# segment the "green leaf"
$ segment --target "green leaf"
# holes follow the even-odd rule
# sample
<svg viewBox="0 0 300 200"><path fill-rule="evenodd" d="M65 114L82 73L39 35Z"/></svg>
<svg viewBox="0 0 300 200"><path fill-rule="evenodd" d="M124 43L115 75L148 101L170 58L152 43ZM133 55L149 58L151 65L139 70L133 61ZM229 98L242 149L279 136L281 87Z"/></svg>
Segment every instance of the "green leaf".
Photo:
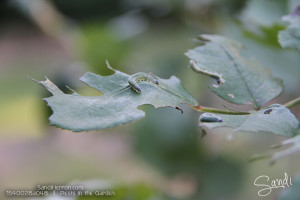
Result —
<svg viewBox="0 0 300 200"><path fill-rule="evenodd" d="M257 31L253 31L248 29L244 27L242 27L243 35L261 44L266 45L277 48L280 48L280 45L278 39L278 32L284 30L284 26L280 24L274 24L271 26L261 26L257 27Z"/></svg>
<svg viewBox="0 0 300 200"><path fill-rule="evenodd" d="M191 66L194 71L207 75L217 80L217 83L210 86L210 89L220 97L232 103L239 104L249 104L256 108L260 108L263 104L276 97L282 92L283 88L282 80L272 77L270 70L261 66L253 59L247 59L240 54L244 51L242 44L230 39L216 35L201 35L200 40L205 44L189 51L185 54L191 59Z"/></svg>
<svg viewBox="0 0 300 200"><path fill-rule="evenodd" d="M197 106L198 104L196 100L189 94L181 84L179 79L173 76L169 79L162 79L157 77L159 84L153 84L145 81L139 82L139 86L143 89L141 94L134 91L129 85L127 80L129 75L113 69L107 66L116 73L110 76L102 76L87 72L80 80L103 93L105 95L99 96L81 96L75 92L72 94L65 94L54 84L48 79L44 81L35 81L44 87L54 95L45 99L53 111L53 115L49 119L52 125L55 125L62 128L77 131L107 129L119 125L121 125L144 118L145 114L142 110L137 109L137 107L145 104L152 104L155 108L164 107L173 107L179 109L178 106L183 103L193 106Z"/></svg>
<svg viewBox="0 0 300 200"><path fill-rule="evenodd" d="M288 47L296 49L299 51L300 51L300 4L291 14L283 17L282 20L287 22L290 24L289 25L286 30L280 32L278 36L279 38L279 42L283 48L287 48Z"/></svg>
<svg viewBox="0 0 300 200"><path fill-rule="evenodd" d="M229 115L221 114L215 115L223 120L220 122L200 122L199 126L211 129L222 127L229 127L234 128L234 133L243 131L248 132L268 132L272 133L276 135L280 135L284 136L291 137L297 134L297 130L299 127L299 122L297 118L290 112L290 110L283 106L278 104L274 104L266 108L258 111L253 111L248 115Z"/></svg>

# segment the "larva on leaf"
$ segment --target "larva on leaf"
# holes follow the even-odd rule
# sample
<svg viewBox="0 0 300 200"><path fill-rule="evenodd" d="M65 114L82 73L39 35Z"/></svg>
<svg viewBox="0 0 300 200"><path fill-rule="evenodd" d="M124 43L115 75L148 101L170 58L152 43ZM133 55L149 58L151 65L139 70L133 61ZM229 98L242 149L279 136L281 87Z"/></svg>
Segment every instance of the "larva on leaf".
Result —
<svg viewBox="0 0 300 200"><path fill-rule="evenodd" d="M201 122L222 122L223 120L219 117L216 115L212 113L204 113L200 115L199 120Z"/></svg>
<svg viewBox="0 0 300 200"><path fill-rule="evenodd" d="M128 82L131 88L138 93L140 93L142 92L141 88L138 84L138 82L140 82L144 81L152 83L157 85L159 84L157 78L153 75L148 73L142 72L140 72L132 75L128 78Z"/></svg>

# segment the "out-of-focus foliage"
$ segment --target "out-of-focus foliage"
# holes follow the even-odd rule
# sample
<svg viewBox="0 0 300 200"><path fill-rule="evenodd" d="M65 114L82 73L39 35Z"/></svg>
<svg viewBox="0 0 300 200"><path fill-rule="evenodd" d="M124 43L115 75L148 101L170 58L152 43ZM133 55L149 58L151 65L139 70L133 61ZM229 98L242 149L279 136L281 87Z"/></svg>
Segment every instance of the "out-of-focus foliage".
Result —
<svg viewBox="0 0 300 200"><path fill-rule="evenodd" d="M110 19L110 18L118 15L122 10L120 6L121 1L120 0L110 1L88 0L90 1L72 0L53 0L53 2L57 7L59 11L63 13L67 16L73 19L81 21L79 20L86 20L85 21L98 19L105 20Z"/></svg>
<svg viewBox="0 0 300 200"><path fill-rule="evenodd" d="M164 200L165 198L161 195L154 189L142 184L138 184L134 185L130 185L128 186L122 185L124 186L118 186L114 187L110 190L104 190L100 188L99 189L94 191L90 190L93 194L94 195L85 195L77 197L77 199L75 196L74 200L95 200L99 199L116 200L134 199L135 200L150 200L155 199ZM103 192L103 195L101 195L101 192Z"/></svg>
<svg viewBox="0 0 300 200"><path fill-rule="evenodd" d="M198 129L195 118L190 112L183 115L178 115L177 111L166 108L157 111L149 112L146 120L144 120L137 124L134 136L135 140L135 149L139 156L155 167L165 175L172 178L180 177L192 187L186 191L183 189L178 191L177 194L186 195L183 199L208 199L229 198L234 196L233 194L241 188L241 183L244 177L243 165L225 156L214 156L206 152L204 145L205 140L201 140L201 130Z"/></svg>
<svg viewBox="0 0 300 200"><path fill-rule="evenodd" d="M288 187L283 190L282 191L280 195L279 200L295 200L299 198L300 194L300 189L299 191L300 183L300 175L298 174L293 180L292 185Z"/></svg>
<svg viewBox="0 0 300 200"><path fill-rule="evenodd" d="M281 22L281 18L285 13L287 9L289 1L287 0L278 1L266 0L249 0L238 18L240 19L245 36L257 41L259 43L266 45L270 45L274 48L275 47L279 47L279 44L277 35L280 30L285 29ZM275 12L266 12L266 8L273 10Z"/></svg>
<svg viewBox="0 0 300 200"><path fill-rule="evenodd" d="M242 18L249 27L253 26L264 26L269 27L276 23L278 23L283 15L285 14L285 11L287 7L288 0L275 1L269 0L249 0L246 5L246 7L243 11L241 17L242 15ZM273 11L271 12L266 12L266 9L271 10Z"/></svg>
<svg viewBox="0 0 300 200"><path fill-rule="evenodd" d="M258 28L260 33L258 34L255 33L246 29L243 30L243 32L245 36L254 40L259 43L263 44L267 46L273 46L270 48L279 48L280 45L278 41L278 32L284 29L285 28L281 25L279 24L275 24L269 27L263 26L256 27Z"/></svg>
<svg viewBox="0 0 300 200"><path fill-rule="evenodd" d="M300 25L299 27L300 21L300 4L291 14L283 17L282 20L288 22L289 24L286 30L280 32L279 35L279 41L282 47L286 48L287 47L293 48L298 50L299 52L300 50Z"/></svg>
<svg viewBox="0 0 300 200"><path fill-rule="evenodd" d="M299 153L300 149L300 138L299 133L300 135L300 130L298 127L298 131L297 136L294 137L283 141L280 145L277 145L277 147L284 147L288 145L292 145L290 146L289 146L285 149L278 150L277 152L273 153L272 158L272 163L280 158L292 155L292 154Z"/></svg>
<svg viewBox="0 0 300 200"><path fill-rule="evenodd" d="M114 66L118 66L122 64L120 61L126 56L127 49L129 48L126 41L122 41L114 34L112 30L110 30L108 26L101 23L91 23L82 25L82 35L79 41L79 45L83 51L83 57L93 72L101 74L109 73L108 72L107 68L101 67L106 60L110 60L111 64Z"/></svg>

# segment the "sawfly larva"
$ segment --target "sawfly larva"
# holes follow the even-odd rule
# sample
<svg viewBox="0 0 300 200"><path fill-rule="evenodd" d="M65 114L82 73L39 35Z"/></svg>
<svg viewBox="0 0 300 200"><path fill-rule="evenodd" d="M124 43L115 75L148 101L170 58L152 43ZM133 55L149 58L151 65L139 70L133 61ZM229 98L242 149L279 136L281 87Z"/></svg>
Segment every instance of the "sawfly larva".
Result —
<svg viewBox="0 0 300 200"><path fill-rule="evenodd" d="M140 72L132 75L128 78L128 82L131 88L138 93L140 93L142 92L141 88L138 84L138 82L142 82L143 81L152 83L157 85L159 84L157 78L153 75L148 73L142 72Z"/></svg>
<svg viewBox="0 0 300 200"><path fill-rule="evenodd" d="M216 115L212 113L204 113L200 115L199 120L199 121L204 122L222 122L223 120L219 117Z"/></svg>

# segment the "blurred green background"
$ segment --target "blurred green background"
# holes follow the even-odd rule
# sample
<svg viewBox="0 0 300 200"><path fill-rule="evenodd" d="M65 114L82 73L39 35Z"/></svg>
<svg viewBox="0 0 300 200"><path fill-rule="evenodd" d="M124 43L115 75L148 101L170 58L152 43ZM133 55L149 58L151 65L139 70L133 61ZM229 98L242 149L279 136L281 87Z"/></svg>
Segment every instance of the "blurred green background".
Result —
<svg viewBox="0 0 300 200"><path fill-rule="evenodd" d="M6 199L3 192L8 189L33 189L39 184L66 184L76 181L85 181L96 180L111 184L115 191L120 193L118 199L213 199L247 200L260 199L257 194L258 188L253 185L255 178L264 174L274 178L282 178L285 172L292 176L300 170L298 155L282 159L271 167L267 160L248 164L247 158L256 153L267 151L270 145L280 142L283 138L267 134L240 133L231 141L226 140L230 129L221 129L210 131L204 138L198 126L199 113L186 106L182 106L184 114L170 108L156 109L150 106L141 106L148 113L145 118L137 122L103 131L75 133L50 126L48 121L51 111L41 99L51 95L25 76L43 81L45 75L64 91L69 92L65 86L69 86L82 95L101 95L80 82L79 78L87 71L107 75L113 73L106 68L105 59L109 61L112 67L130 74L142 71L152 72L165 79L175 74L201 105L221 108L225 106L235 109L248 110L248 106L238 106L229 104L210 92L207 86L211 80L190 70L184 52L197 45L196 36L203 33L224 35L242 42L247 48L250 57L254 56L263 64L271 69L274 75L283 79L286 87L282 96L271 102L283 103L300 95L300 58L299 53L288 49L282 49L277 42L277 33L286 26L281 22L281 16L288 14L296 5L300 4L299 0L110 0L1 0L0 5L0 182L1 199ZM281 190L274 190L266 199L275 199ZM296 108L292 112L300 118L300 110Z"/></svg>

